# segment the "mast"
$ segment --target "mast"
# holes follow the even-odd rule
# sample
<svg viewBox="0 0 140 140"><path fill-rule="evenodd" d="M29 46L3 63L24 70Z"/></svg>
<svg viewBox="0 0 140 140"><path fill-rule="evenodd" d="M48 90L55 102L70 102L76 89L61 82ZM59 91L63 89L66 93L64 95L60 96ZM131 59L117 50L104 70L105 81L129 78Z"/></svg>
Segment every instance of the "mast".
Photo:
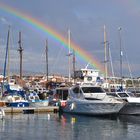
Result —
<svg viewBox="0 0 140 140"><path fill-rule="evenodd" d="M74 85L75 83L75 62L76 64L75 57L75 52L73 48L73 73Z"/></svg>
<svg viewBox="0 0 140 140"><path fill-rule="evenodd" d="M46 76L48 82L48 41L46 39Z"/></svg>
<svg viewBox="0 0 140 140"><path fill-rule="evenodd" d="M9 71L10 65L9 60L10 62L10 58L9 55L10 57L9 48L10 34L10 26L9 26L7 38L6 50L5 59L4 68L4 72L3 76L4 74L3 82L6 76L6 72L7 70L8 82L9 84ZM7 65L7 56L8 58L8 67L6 67Z"/></svg>
<svg viewBox="0 0 140 140"><path fill-rule="evenodd" d="M18 52L19 50L20 58L20 79L22 79L22 61L23 49L21 43L21 32L19 32L19 42L18 40L19 47Z"/></svg>
<svg viewBox="0 0 140 140"><path fill-rule="evenodd" d="M122 45L121 32L122 28L120 26L118 29L119 33L119 37L120 49L120 71L121 85L121 89L122 87L122 58L123 54L122 49Z"/></svg>
<svg viewBox="0 0 140 140"><path fill-rule="evenodd" d="M104 56L105 70L105 77L107 83L108 71L107 58L107 46L106 33L106 28L104 24L104 54L105 52Z"/></svg>
<svg viewBox="0 0 140 140"><path fill-rule="evenodd" d="M71 62L70 58L71 54L70 50L71 44L70 40L71 41L70 35L71 35L70 29L68 29L68 48L69 46L68 59L69 66L68 75L68 79L70 80L68 80L70 83L71 73L71 65L70 67Z"/></svg>

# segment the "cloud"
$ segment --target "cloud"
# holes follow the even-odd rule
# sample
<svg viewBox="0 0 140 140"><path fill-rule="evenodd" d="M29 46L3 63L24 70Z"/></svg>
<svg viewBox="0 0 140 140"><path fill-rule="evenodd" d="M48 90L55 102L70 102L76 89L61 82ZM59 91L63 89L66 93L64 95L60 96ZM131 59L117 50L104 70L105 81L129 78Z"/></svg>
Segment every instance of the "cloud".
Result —
<svg viewBox="0 0 140 140"><path fill-rule="evenodd" d="M5 17L1 17L0 20L3 24L7 25L11 25L11 24Z"/></svg>

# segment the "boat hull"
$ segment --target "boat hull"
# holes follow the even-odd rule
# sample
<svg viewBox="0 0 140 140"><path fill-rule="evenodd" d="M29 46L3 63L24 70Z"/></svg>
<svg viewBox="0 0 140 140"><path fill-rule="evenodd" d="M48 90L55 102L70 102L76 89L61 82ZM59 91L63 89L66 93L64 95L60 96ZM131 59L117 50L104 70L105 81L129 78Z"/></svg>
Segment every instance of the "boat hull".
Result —
<svg viewBox="0 0 140 140"><path fill-rule="evenodd" d="M42 100L40 101L30 102L30 106L33 107L44 107L49 105L49 101L47 100Z"/></svg>
<svg viewBox="0 0 140 140"><path fill-rule="evenodd" d="M140 103L127 103L119 112L119 114L126 115L140 115Z"/></svg>
<svg viewBox="0 0 140 140"><path fill-rule="evenodd" d="M4 101L0 101L0 107L2 107L6 106L6 102Z"/></svg>
<svg viewBox="0 0 140 140"><path fill-rule="evenodd" d="M7 106L10 107L29 107L29 102L11 102L7 103Z"/></svg>
<svg viewBox="0 0 140 140"><path fill-rule="evenodd" d="M124 105L123 103L113 103L99 102L101 101L97 102L78 101L74 102L76 101L67 101L66 105L61 107L63 112L70 113L78 114L91 115L105 115L118 114L118 113L120 110Z"/></svg>

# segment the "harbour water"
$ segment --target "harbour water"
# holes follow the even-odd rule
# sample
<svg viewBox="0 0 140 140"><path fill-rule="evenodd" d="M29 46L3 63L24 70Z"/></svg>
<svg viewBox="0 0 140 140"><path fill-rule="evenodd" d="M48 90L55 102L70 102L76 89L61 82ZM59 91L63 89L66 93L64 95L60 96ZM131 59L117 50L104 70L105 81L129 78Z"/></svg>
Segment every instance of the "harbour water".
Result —
<svg viewBox="0 0 140 140"><path fill-rule="evenodd" d="M119 140L117 139L126 140L135 140L139 139L140 125L140 116L130 116L130 115L115 117L100 117L82 116L66 114L61 115L52 113L50 114L24 114L8 115L7 114L3 120L0 120L0 140L26 140L30 139L35 140Z"/></svg>

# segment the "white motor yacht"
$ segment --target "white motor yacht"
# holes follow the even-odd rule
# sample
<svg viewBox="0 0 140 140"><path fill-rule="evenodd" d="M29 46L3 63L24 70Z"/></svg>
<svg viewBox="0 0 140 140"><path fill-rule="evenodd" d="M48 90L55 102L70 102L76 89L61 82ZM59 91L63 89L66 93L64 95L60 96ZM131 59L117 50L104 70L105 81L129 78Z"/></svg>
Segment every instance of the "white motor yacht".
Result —
<svg viewBox="0 0 140 140"><path fill-rule="evenodd" d="M109 93L107 94L116 97L114 98L118 97L117 98L125 100L127 102L123 108L121 109L119 113L121 114L128 115L140 115L140 97L136 97L134 93L129 92L125 91L121 91L123 92L117 92Z"/></svg>
<svg viewBox="0 0 140 140"><path fill-rule="evenodd" d="M101 87L96 87L92 85L76 85L70 88L69 89L69 93L68 98L65 103L66 104L61 105L61 108L63 112L79 114L92 115L108 115L117 114L124 105L125 104L122 100L118 100L113 97L107 95ZM99 92L99 88L100 90L100 95ZM98 95L97 93L98 91Z"/></svg>

